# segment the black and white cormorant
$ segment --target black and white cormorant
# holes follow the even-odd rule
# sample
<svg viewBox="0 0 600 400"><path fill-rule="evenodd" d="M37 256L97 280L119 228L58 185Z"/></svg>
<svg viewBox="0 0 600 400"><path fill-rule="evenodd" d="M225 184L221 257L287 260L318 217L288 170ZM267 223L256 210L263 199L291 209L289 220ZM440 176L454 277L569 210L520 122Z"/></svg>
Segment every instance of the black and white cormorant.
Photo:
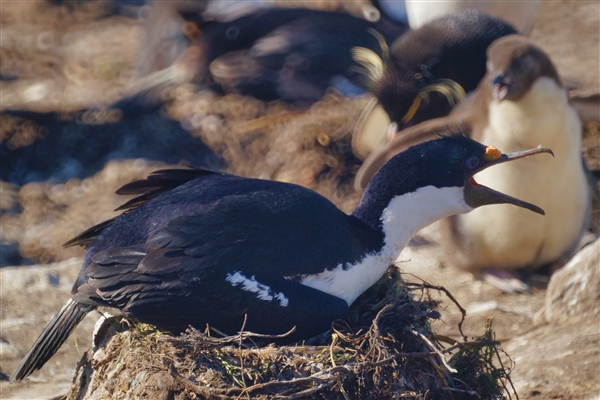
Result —
<svg viewBox="0 0 600 400"><path fill-rule="evenodd" d="M304 187L273 181L246 178L203 170L163 170L121 188L117 193L139 195L120 208L127 211L120 216L91 228L68 243L88 246L84 261L70 299L48 325L13 374L11 380L20 380L42 367L64 342L85 315L98 307L114 307L129 317L175 333L192 326L203 329L207 324L231 335L240 329L246 316L245 329L264 334L282 334L296 328L289 341L305 339L328 330L334 320L344 317L349 306L382 276L414 234L420 229L441 218L458 213L466 213L482 205L508 203L543 214L543 209L477 184L472 176L491 166L538 153L552 153L549 149L541 148L505 155L492 146L487 147L464 136L448 136L416 146L394 157L375 174L352 215L345 214L324 197Z"/></svg>

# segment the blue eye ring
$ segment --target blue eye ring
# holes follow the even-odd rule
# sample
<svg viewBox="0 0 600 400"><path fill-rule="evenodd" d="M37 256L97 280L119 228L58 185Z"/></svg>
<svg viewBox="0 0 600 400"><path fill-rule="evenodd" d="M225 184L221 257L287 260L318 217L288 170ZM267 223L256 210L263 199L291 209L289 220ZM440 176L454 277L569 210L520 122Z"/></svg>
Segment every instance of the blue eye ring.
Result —
<svg viewBox="0 0 600 400"><path fill-rule="evenodd" d="M474 156L472 156L467 159L465 163L466 165L469 169L473 169L477 167L479 165L480 161L478 157Z"/></svg>

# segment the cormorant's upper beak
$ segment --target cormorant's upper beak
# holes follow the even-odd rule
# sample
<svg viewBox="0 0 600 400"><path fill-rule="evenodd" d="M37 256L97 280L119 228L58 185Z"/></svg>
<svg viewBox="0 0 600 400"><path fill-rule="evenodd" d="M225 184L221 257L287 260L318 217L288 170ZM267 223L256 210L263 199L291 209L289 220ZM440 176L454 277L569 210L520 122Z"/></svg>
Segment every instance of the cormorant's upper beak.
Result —
<svg viewBox="0 0 600 400"><path fill-rule="evenodd" d="M473 179L473 175L483 170L495 165L541 153L548 153L554 155L551 149L539 147L535 149L506 154L503 154L498 150L490 145L486 150L486 159L476 168L469 171L464 190L464 198L468 205L474 208L485 205L496 204L512 204L520 207L525 208L540 214L545 215L544 210L537 206L527 202L517 199L479 184Z"/></svg>

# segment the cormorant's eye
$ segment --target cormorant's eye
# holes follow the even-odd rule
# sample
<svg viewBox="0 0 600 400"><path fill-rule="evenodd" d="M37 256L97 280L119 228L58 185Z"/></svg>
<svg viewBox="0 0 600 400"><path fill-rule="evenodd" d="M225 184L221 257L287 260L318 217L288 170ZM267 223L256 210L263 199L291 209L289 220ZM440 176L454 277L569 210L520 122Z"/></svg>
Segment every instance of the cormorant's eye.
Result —
<svg viewBox="0 0 600 400"><path fill-rule="evenodd" d="M469 157L466 161L466 165L469 169L473 169L477 167L479 164L479 158L475 156L471 156L473 157Z"/></svg>
<svg viewBox="0 0 600 400"><path fill-rule="evenodd" d="M238 37L240 33L240 29L237 26L233 25L229 27L228 27L226 31L225 35L228 40L236 40Z"/></svg>

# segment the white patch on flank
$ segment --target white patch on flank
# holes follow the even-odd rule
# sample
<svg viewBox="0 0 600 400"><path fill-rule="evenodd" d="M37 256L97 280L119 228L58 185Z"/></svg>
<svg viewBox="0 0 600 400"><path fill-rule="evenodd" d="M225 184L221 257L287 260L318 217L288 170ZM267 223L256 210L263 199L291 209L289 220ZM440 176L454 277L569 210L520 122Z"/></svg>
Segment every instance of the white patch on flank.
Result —
<svg viewBox="0 0 600 400"><path fill-rule="evenodd" d="M463 187L454 187L438 188L430 186L420 188L414 192L393 198L381 216L385 241L382 250L378 253L369 254L358 263L345 269L340 265L333 269L318 274L302 276L300 282L305 285L345 300L350 305L355 301L357 297L379 280L398 257L401 251L419 230L442 218L455 214L468 212L473 209L464 202Z"/></svg>
<svg viewBox="0 0 600 400"><path fill-rule="evenodd" d="M273 292L270 287L257 281L254 275L249 278L246 277L238 271L233 274L227 274L226 279L229 282L235 287L241 284L242 285L241 289L247 291L252 292L257 294L258 299L268 301L273 301L274 298L279 301L279 305L283 307L287 307L289 302L288 298L282 292Z"/></svg>

